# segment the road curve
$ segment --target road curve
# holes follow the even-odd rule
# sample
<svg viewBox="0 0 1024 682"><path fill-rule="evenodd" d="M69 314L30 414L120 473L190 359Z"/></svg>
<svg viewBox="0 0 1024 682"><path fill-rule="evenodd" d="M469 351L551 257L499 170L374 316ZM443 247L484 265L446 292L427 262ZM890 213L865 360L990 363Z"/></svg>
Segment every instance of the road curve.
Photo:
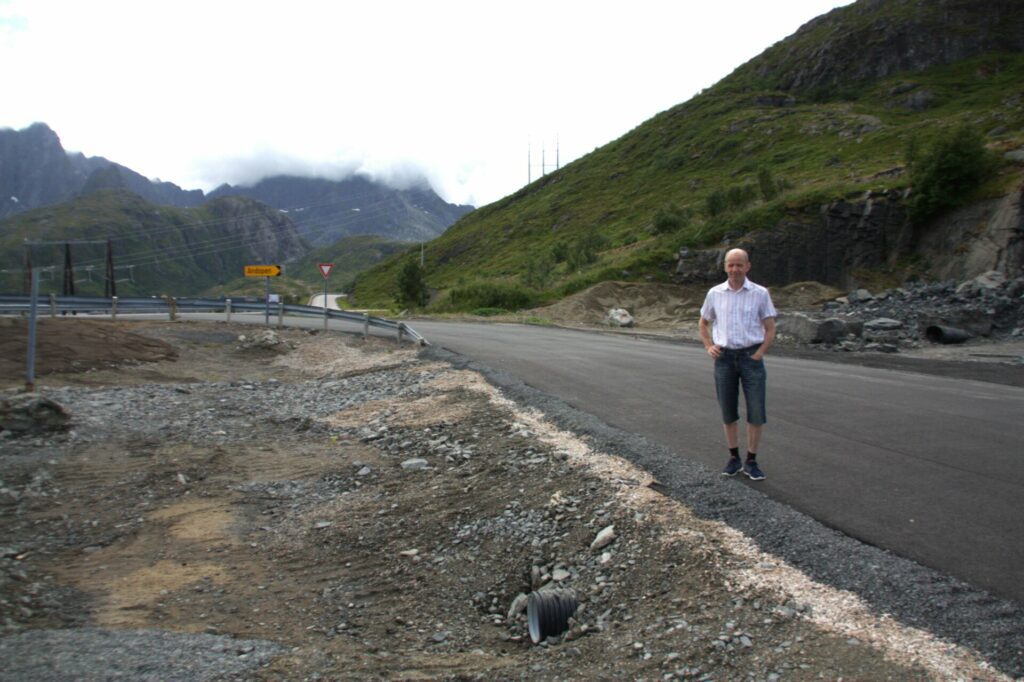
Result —
<svg viewBox="0 0 1024 682"><path fill-rule="evenodd" d="M761 483L737 480L735 485L753 485L769 496L847 534L1016 601L1024 602L1024 457L1024 389L990 383L768 355L768 422L758 457L769 478ZM708 476L717 476L725 461L725 449L711 375L711 361L701 347L653 340L524 325L446 323L418 320L411 324L431 342L513 376L617 428L639 435L710 468Z"/></svg>

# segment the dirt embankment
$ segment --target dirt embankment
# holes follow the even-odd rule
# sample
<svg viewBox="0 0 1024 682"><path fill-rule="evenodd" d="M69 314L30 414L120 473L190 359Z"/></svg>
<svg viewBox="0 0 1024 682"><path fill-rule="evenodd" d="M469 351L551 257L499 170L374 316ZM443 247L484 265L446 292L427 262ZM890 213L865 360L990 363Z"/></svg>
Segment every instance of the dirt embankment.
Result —
<svg viewBox="0 0 1024 682"><path fill-rule="evenodd" d="M504 398L479 375L387 344L285 329L280 345L240 343L254 328L200 323L116 324L75 320L47 324L40 367L71 369L41 374L39 386L73 416L71 432L0 436L0 524L4 540L0 560L0 679L100 678L132 669L139 679L955 679L1003 679L977 653L873 611L858 598L815 583L722 523L701 519L662 493L649 475ZM573 590L582 606L568 634L533 645L523 613L511 608L520 594L546 586ZM597 534L612 526L615 538L607 547L591 548ZM14 388L21 377L5 368L0 380ZM168 637L187 656L165 654ZM150 363L139 364L138 348L148 349ZM60 359L74 347L76 363ZM65 658L61 643L76 648Z"/></svg>

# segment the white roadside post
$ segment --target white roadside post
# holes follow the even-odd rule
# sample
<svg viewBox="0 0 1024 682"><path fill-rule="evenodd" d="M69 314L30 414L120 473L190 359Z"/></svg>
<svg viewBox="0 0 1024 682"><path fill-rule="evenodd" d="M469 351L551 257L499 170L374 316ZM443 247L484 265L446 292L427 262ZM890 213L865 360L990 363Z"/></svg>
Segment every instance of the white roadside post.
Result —
<svg viewBox="0 0 1024 682"><path fill-rule="evenodd" d="M334 263L319 263L318 268L324 280L324 295L323 299L324 315L324 331L327 331L328 327L328 278L334 266Z"/></svg>

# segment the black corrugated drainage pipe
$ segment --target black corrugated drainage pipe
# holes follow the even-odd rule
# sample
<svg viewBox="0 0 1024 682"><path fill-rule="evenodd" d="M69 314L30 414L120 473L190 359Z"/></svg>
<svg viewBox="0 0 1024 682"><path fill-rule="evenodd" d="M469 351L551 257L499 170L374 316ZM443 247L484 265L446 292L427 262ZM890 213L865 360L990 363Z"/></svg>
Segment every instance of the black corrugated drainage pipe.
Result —
<svg viewBox="0 0 1024 682"><path fill-rule="evenodd" d="M953 327L938 325L931 325L926 328L925 333L926 338L933 343L950 344L961 343L971 338L971 334L965 330Z"/></svg>
<svg viewBox="0 0 1024 682"><path fill-rule="evenodd" d="M550 636L556 636L568 629L568 622L578 607L578 601L572 591L558 590L551 590L532 591L528 596L527 613L530 637L533 643L537 644Z"/></svg>

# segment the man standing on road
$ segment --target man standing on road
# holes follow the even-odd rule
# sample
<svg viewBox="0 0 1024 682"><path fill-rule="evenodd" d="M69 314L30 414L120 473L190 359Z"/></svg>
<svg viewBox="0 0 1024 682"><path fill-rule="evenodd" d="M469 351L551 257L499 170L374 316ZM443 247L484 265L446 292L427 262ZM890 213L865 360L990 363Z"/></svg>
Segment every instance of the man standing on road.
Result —
<svg viewBox="0 0 1024 682"><path fill-rule="evenodd" d="M700 334L707 352L714 360L714 374L718 401L721 409L726 440L731 456L722 474L731 477L742 471L753 481L763 480L765 475L758 466L756 455L766 417L765 401L766 373L763 359L775 338L775 318L777 314L767 289L746 279L751 266L748 254L743 249L733 249L726 253L724 268L728 277L727 281L710 289L701 310ZM745 398L747 423L747 459L744 465L739 456L739 423L738 402L740 384Z"/></svg>

